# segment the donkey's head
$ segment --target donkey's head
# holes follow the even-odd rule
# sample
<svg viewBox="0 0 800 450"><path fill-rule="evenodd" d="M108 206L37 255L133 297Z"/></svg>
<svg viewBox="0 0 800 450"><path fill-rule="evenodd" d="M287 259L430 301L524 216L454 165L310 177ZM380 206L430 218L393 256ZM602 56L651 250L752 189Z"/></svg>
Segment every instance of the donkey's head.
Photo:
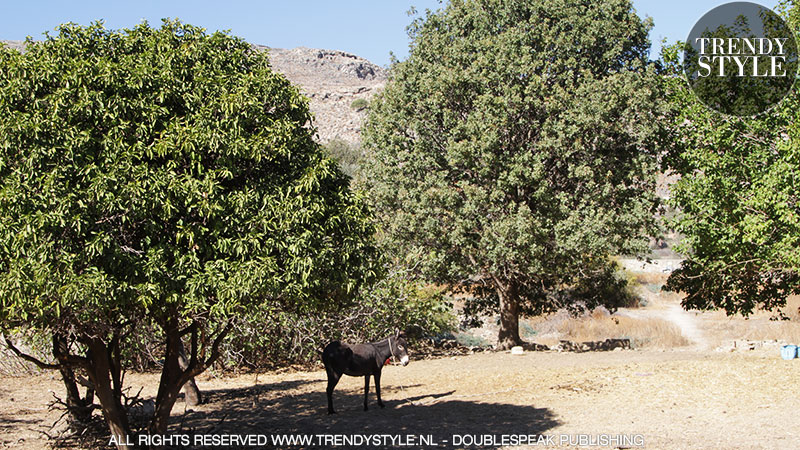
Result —
<svg viewBox="0 0 800 450"><path fill-rule="evenodd" d="M393 356L402 363L403 367L409 363L409 357L407 351L407 346L405 333L401 331L397 330L396 334L390 340L390 348Z"/></svg>

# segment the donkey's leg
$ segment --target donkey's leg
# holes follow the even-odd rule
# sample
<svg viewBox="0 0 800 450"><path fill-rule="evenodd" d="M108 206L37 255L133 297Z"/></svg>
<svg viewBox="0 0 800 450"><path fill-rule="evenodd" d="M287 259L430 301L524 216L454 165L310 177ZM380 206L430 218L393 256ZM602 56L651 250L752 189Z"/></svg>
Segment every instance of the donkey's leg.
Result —
<svg viewBox="0 0 800 450"><path fill-rule="evenodd" d="M339 380L342 375L337 373L334 370L326 368L328 377L328 383L326 391L328 403L328 414L335 414L336 412L333 407L332 395L333 391Z"/></svg>
<svg viewBox="0 0 800 450"><path fill-rule="evenodd" d="M380 390L380 382L381 372L379 371L374 374L376 391L377 397L377 401L378 405L382 408L386 407L385 406L381 399Z"/></svg>
<svg viewBox="0 0 800 450"><path fill-rule="evenodd" d="M369 382L370 376L366 374L365 379L364 400L364 411L368 411L368 398Z"/></svg>

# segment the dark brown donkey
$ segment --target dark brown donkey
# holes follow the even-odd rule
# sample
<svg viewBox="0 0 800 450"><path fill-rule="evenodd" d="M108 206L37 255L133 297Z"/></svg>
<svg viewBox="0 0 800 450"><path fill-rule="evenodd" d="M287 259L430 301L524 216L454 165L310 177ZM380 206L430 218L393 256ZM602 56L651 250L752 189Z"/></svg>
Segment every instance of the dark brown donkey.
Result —
<svg viewBox="0 0 800 450"><path fill-rule="evenodd" d="M348 345L339 341L333 341L326 346L322 353L322 359L326 369L328 381L327 388L328 414L335 414L332 398L332 393L342 374L365 377L364 404L364 411L368 410L369 377L374 375L378 406L384 407L380 394L380 380L382 367L390 357L397 359L405 366L409 361L406 347L405 332L398 332L394 335L374 343Z"/></svg>

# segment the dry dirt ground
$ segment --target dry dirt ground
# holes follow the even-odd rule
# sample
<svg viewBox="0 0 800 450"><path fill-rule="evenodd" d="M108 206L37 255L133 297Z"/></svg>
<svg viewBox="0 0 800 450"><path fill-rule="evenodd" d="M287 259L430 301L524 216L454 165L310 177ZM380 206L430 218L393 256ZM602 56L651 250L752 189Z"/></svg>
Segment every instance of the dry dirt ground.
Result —
<svg viewBox="0 0 800 450"><path fill-rule="evenodd" d="M642 442L647 449L800 449L800 388L800 360L784 361L773 350L728 353L694 349L686 350L631 350L603 353L527 353L520 355L493 353L429 360L413 360L407 367L391 366L384 368L382 393L387 406L383 411L376 406L373 386L370 398L370 411L362 411L363 378L344 377L333 397L338 415L326 415L325 370L253 374L221 378L206 377L198 381L208 403L188 410L180 400L173 410L174 421L170 433L293 435L414 435L432 439L435 446L415 445L406 448L451 448L462 436L462 445L471 435L494 435L487 448L498 448L503 435L544 435L559 448L576 448L560 439L579 439L580 434L596 440L623 435L631 448ZM46 409L53 392L61 393L60 383L52 373L25 378L0 377L0 446L30 449L48 447L40 431L46 431L59 414ZM158 376L151 374L129 374L126 381L133 387L145 386L143 395L153 395ZM610 445L578 448L616 448Z"/></svg>

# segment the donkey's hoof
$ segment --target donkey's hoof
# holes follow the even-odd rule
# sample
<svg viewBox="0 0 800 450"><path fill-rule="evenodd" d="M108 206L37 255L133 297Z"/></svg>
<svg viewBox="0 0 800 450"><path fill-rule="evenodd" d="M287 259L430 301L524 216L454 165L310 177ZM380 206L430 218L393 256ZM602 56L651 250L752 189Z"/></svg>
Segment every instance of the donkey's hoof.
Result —
<svg viewBox="0 0 800 450"><path fill-rule="evenodd" d="M337 414L336 411L332 410L329 410L328 413L328 415Z"/></svg>
<svg viewBox="0 0 800 450"><path fill-rule="evenodd" d="M380 408L385 408L385 407L384 403L379 403Z"/></svg>

